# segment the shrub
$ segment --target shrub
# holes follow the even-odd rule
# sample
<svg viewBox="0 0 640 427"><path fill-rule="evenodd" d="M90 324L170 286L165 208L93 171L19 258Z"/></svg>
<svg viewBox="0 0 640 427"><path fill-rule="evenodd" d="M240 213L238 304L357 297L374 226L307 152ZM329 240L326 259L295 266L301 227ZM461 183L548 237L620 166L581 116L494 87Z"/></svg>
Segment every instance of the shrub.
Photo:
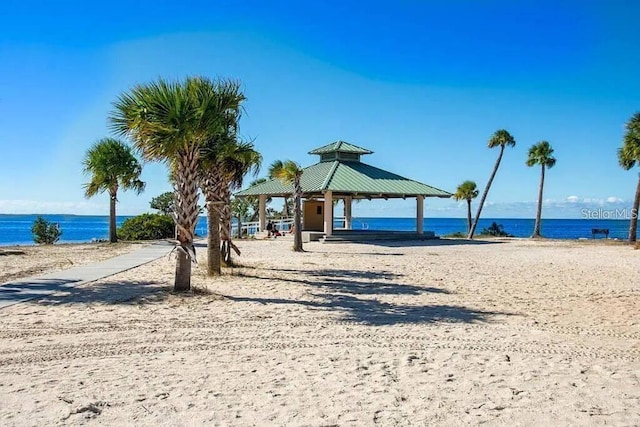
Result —
<svg viewBox="0 0 640 427"><path fill-rule="evenodd" d="M502 224L499 224L495 222L494 222L487 228L483 228L483 229L480 233L481 236L505 237L512 237L514 236L504 231Z"/></svg>
<svg viewBox="0 0 640 427"><path fill-rule="evenodd" d="M467 238L467 234L458 231L458 232L451 233L444 236L446 238Z"/></svg>
<svg viewBox="0 0 640 427"><path fill-rule="evenodd" d="M118 230L118 237L124 240L151 240L169 238L175 236L175 225L173 219L167 215L146 213L132 218L126 219Z"/></svg>
<svg viewBox="0 0 640 427"><path fill-rule="evenodd" d="M35 243L40 244L52 244L58 241L62 233L59 224L50 222L39 215L34 222L31 230L33 235L33 239Z"/></svg>

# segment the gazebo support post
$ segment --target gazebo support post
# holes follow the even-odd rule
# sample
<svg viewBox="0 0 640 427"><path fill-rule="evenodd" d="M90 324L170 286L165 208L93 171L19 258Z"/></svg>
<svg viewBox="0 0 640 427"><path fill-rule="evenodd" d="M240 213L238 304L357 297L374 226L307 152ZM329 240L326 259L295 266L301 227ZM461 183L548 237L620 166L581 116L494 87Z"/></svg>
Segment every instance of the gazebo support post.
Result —
<svg viewBox="0 0 640 427"><path fill-rule="evenodd" d="M352 220L352 196L348 196L344 198L344 205L345 225L345 229L350 230L351 230Z"/></svg>
<svg viewBox="0 0 640 427"><path fill-rule="evenodd" d="M265 231L266 223L266 195L259 195L259 231Z"/></svg>
<svg viewBox="0 0 640 427"><path fill-rule="evenodd" d="M324 230L325 236L331 236L333 229L333 202L332 191L328 190L324 194Z"/></svg>
<svg viewBox="0 0 640 427"><path fill-rule="evenodd" d="M416 216L416 226L417 234L423 234L424 232L423 228L424 222L424 196L418 195L416 198L417 203Z"/></svg>

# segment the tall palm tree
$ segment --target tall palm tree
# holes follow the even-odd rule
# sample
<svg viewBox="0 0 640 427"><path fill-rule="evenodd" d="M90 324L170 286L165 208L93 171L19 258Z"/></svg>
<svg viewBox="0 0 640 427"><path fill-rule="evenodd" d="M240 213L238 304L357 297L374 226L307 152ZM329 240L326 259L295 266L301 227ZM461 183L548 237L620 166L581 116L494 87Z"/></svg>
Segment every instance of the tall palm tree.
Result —
<svg viewBox="0 0 640 427"><path fill-rule="evenodd" d="M462 200L466 200L467 204L467 233L471 230L472 223L471 208L471 204L472 200L478 196L479 192L478 193L476 182L468 180L458 186L453 198L458 201Z"/></svg>
<svg viewBox="0 0 640 427"><path fill-rule="evenodd" d="M301 200L303 195L300 181L302 176L303 170L298 164L291 160L281 161L277 160L270 165L269 172L269 176L293 185L294 211L294 241L293 250L299 252L303 252L301 222Z"/></svg>
<svg viewBox="0 0 640 427"><path fill-rule="evenodd" d="M625 126L626 130L625 134L623 138L623 143L622 147L618 149L618 158L620 166L625 170L629 170L636 165L640 166L640 112L634 114ZM640 172L638 175L638 183L636 189L630 220L629 237L630 242L636 242L638 222L638 215L640 211Z"/></svg>
<svg viewBox="0 0 640 427"><path fill-rule="evenodd" d="M224 116L224 125L220 127L217 133L210 135L206 142L202 147L198 173L199 183L206 200L208 233L207 234L207 275L221 275L221 243L220 228L222 209L224 202L224 195L222 191L225 180L225 174L222 169L224 160L236 142L236 136L241 109L239 103L238 108L228 110Z"/></svg>
<svg viewBox="0 0 640 427"><path fill-rule="evenodd" d="M476 230L482 209L491 186L500 164L504 151L505 147L510 146L515 146L516 142L513 136L507 131L503 129L500 129L493 134L488 143L488 148L500 147L500 151L492 172L482 195L474 221L468 235L468 239L472 239Z"/></svg>
<svg viewBox="0 0 640 427"><path fill-rule="evenodd" d="M227 111L237 109L243 97L239 90L239 83L228 80L212 80L201 77L189 77L182 81L167 81L163 79L151 83L138 85L119 97L110 116L111 126L116 133L129 136L145 160L165 162L170 168L175 194L175 206L174 217L176 224L178 244L174 291L186 291L190 289L191 279L191 261L196 261L193 243L199 210L198 203L198 164L202 148L211 137L220 133L227 122Z"/></svg>
<svg viewBox="0 0 640 427"><path fill-rule="evenodd" d="M135 190L138 195L144 190L146 184L139 179L143 169L129 146L115 138L103 138L95 143L86 153L83 163L84 167L83 173L91 178L89 182L84 184L85 192L85 197L89 198L105 191L109 192L110 200L109 240L113 243L117 242L116 219L116 207L118 190Z"/></svg>
<svg viewBox="0 0 640 427"><path fill-rule="evenodd" d="M547 141L540 141L539 143L530 147L527 160L526 165L530 167L537 165L541 165L541 176L539 188L537 210L536 219L532 238L540 237L541 219L543 195L543 191L545 175L545 170L548 168L552 168L556 163L556 158L553 157L554 150Z"/></svg>
<svg viewBox="0 0 640 427"><path fill-rule="evenodd" d="M252 143L239 143L226 159L223 169L225 178L225 183L221 188L224 203L221 218L221 237L222 241L221 250L222 260L224 264L228 266L232 264L231 253L231 248L240 256L240 250L231 241L232 215L231 196L233 191L239 190L243 186L244 177L251 172L255 177L258 173L262 162L262 155L255 150Z"/></svg>
<svg viewBox="0 0 640 427"><path fill-rule="evenodd" d="M202 153L201 172L202 179L201 186L208 203L208 275L220 274L221 260L226 264L231 263L230 254L231 247L238 253L240 252L231 241L231 191L241 186L245 175L252 171L257 174L263 157L254 148L253 143L237 143L234 136L224 143L206 145Z"/></svg>

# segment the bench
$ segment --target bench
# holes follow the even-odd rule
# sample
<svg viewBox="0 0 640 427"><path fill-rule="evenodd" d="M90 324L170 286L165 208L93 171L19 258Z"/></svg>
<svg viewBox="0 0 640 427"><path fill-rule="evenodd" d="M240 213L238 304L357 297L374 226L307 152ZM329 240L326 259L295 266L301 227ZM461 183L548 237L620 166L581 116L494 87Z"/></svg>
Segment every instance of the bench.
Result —
<svg viewBox="0 0 640 427"><path fill-rule="evenodd" d="M597 234L605 235L605 239L606 237L608 240L609 233L609 229L601 229L593 228L592 231L592 238L595 239Z"/></svg>

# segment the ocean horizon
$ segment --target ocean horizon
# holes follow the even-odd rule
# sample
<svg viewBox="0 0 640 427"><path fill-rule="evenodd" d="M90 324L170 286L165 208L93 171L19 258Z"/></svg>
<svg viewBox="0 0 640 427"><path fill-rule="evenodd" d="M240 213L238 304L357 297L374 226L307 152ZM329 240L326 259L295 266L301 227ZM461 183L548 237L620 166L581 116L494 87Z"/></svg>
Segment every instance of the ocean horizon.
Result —
<svg viewBox="0 0 640 427"><path fill-rule="evenodd" d="M59 243L81 243L107 239L108 235L109 217L103 215L7 214L0 214L0 246L23 245L34 245L31 228L36 218L41 216L49 221L60 224L63 233ZM541 228L543 237L554 239L569 239L592 238L591 229L609 229L609 239L626 239L628 235L629 219L543 219ZM352 229L358 229L393 231L415 231L415 218L393 217L354 217L352 221ZM535 220L527 218L480 218L477 233L488 227L494 222L501 224L506 232L516 237L531 237ZM424 230L433 231L438 237L460 232L466 232L466 218L424 218ZM201 236L206 236L207 225L206 217L200 216L195 232ZM118 227L125 220L134 216L117 216Z"/></svg>

